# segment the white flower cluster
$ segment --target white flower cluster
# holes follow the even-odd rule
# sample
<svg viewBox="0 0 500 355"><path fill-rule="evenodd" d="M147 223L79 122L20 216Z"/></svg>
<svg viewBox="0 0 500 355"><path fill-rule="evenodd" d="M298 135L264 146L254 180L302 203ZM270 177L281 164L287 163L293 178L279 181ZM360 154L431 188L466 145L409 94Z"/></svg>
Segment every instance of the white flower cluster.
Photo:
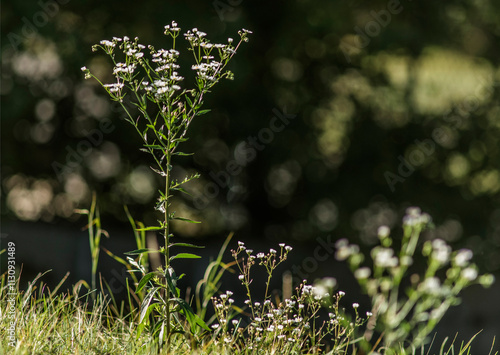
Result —
<svg viewBox="0 0 500 355"><path fill-rule="evenodd" d="M207 34L204 32L200 31L196 28L191 29L193 30L188 30L184 35L185 39L187 40L194 46L201 44L204 40L204 38Z"/></svg>
<svg viewBox="0 0 500 355"><path fill-rule="evenodd" d="M353 255L357 254L361 251L360 250L359 246L354 244L349 244L348 240L344 238L338 240L335 244L335 246L337 250L335 255L337 260L341 261L347 259Z"/></svg>
<svg viewBox="0 0 500 355"><path fill-rule="evenodd" d="M155 50L153 46L148 46L151 54L151 62L145 58L143 50L147 47L138 43L139 39L137 37L132 40L126 36L122 38L114 37L110 40L103 40L91 48L95 51L99 48L112 57L115 64L113 75L117 78L116 83L103 85L114 100L122 101L125 94L125 87L133 91L144 90L150 99L154 101L163 101L167 100L177 93L183 94L189 92L194 96L197 90L206 92L221 78L233 79L233 74L229 71L222 73L222 70L235 52L231 38L228 44L212 44L206 38L207 34L195 28L183 34L190 44L190 49L194 55L196 63L191 67L196 73L196 83L198 87L194 89L180 92L181 88L180 83L184 78L177 73L180 67L177 63L180 53L175 48L175 40L179 35L181 29L176 22L172 21L170 25L165 25L165 34L171 36L174 41L174 48ZM85 74L85 80L93 77L89 69L83 66L82 70ZM124 55L123 59L118 60L115 51L119 47ZM252 32L243 29L240 33L242 39ZM140 73L138 67L146 76L141 80L134 81ZM215 59L215 52L220 55ZM149 79L151 83L144 81Z"/></svg>
<svg viewBox="0 0 500 355"><path fill-rule="evenodd" d="M125 63L117 63L114 69L113 70L113 75L121 76L122 73L125 74L129 75L133 74L137 66L135 63L128 65Z"/></svg>
<svg viewBox="0 0 500 355"><path fill-rule="evenodd" d="M164 33L166 34L170 34L171 33L174 35L176 35L176 31L178 33L181 29L179 28L177 23L174 21L172 21L171 25L167 25L164 27L165 31Z"/></svg>
<svg viewBox="0 0 500 355"><path fill-rule="evenodd" d="M425 225L431 222L431 216L426 213L422 213L420 208L416 207L411 207L406 210L406 214L404 218L403 219L403 224L407 226L410 226Z"/></svg>
<svg viewBox="0 0 500 355"><path fill-rule="evenodd" d="M398 259L394 254L394 250L390 248L387 248L377 247L373 249L372 254L372 258L373 256L375 266L383 268L392 268L397 266L398 264Z"/></svg>
<svg viewBox="0 0 500 355"><path fill-rule="evenodd" d="M125 84L121 83L117 82L119 83L107 84L105 84L104 87L108 88L110 92L119 96L121 95L121 90L123 89L124 85Z"/></svg>

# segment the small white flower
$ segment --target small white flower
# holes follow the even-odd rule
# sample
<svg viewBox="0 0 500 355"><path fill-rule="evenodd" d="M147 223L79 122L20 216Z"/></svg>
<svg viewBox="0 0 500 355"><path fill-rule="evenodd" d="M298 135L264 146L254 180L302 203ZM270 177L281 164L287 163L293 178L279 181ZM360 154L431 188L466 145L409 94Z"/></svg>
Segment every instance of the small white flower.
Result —
<svg viewBox="0 0 500 355"><path fill-rule="evenodd" d="M463 278L469 281L473 281L477 278L478 274L477 270L473 269L475 268L467 267L469 268L464 269L461 274Z"/></svg>
<svg viewBox="0 0 500 355"><path fill-rule="evenodd" d="M369 317L373 316L372 312L366 312L366 316Z"/></svg>
<svg viewBox="0 0 500 355"><path fill-rule="evenodd" d="M277 253L276 250L272 249L270 249L270 254L276 255L275 254Z"/></svg>
<svg viewBox="0 0 500 355"><path fill-rule="evenodd" d="M285 247L285 243L281 243L278 245L282 248Z"/></svg>
<svg viewBox="0 0 500 355"><path fill-rule="evenodd" d="M367 279L371 274L371 270L367 267L363 267L358 269L354 272L355 279Z"/></svg>
<svg viewBox="0 0 500 355"><path fill-rule="evenodd" d="M472 251L468 249L462 249L460 250L459 250L454 259L455 264L460 267L463 267L467 265L468 261L470 261L472 259L473 255Z"/></svg>
<svg viewBox="0 0 500 355"><path fill-rule="evenodd" d="M338 295L341 297L345 296L345 292L344 291L340 291L339 290Z"/></svg>
<svg viewBox="0 0 500 355"><path fill-rule="evenodd" d="M265 257L265 254L261 252L257 254L257 258L261 259Z"/></svg>
<svg viewBox="0 0 500 355"><path fill-rule="evenodd" d="M244 275L239 275L238 277L240 281L244 280Z"/></svg>
<svg viewBox="0 0 500 355"><path fill-rule="evenodd" d="M429 293L434 294L438 292L440 287L440 282L438 278L436 277L432 277L425 279L423 283L421 283L419 287L421 287L424 291Z"/></svg>
<svg viewBox="0 0 500 355"><path fill-rule="evenodd" d="M285 246L285 250L289 252L290 251L293 249L291 246Z"/></svg>
<svg viewBox="0 0 500 355"><path fill-rule="evenodd" d="M352 307L355 309L359 308L359 304L357 303L353 303Z"/></svg>
<svg viewBox="0 0 500 355"><path fill-rule="evenodd" d="M389 236L390 232L390 228L389 227L384 225L385 226L380 226L377 231L378 235L380 239L383 239Z"/></svg>
<svg viewBox="0 0 500 355"><path fill-rule="evenodd" d="M81 67L81 71L87 71L87 67L86 66L82 66L84 67Z"/></svg>

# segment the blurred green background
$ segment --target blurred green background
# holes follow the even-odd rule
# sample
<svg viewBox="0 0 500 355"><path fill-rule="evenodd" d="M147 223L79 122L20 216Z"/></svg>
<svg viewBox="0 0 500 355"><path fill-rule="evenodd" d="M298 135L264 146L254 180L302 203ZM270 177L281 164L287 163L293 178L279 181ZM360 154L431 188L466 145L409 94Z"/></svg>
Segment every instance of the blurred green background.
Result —
<svg viewBox="0 0 500 355"><path fill-rule="evenodd" d="M156 175L149 169L150 157L138 150L141 143L132 127L124 122L122 113L95 82L84 80L80 67L87 66L98 76L112 80L110 59L91 50L91 45L114 36L139 37L141 43L169 48L170 43L163 33L163 26L175 19L184 31L197 26L214 42L224 43L242 27L253 31L250 42L243 45L229 66L236 78L217 85L205 103L213 111L193 123L190 138L183 149L195 155L174 160L176 175L198 170L202 177L186 186L194 198L177 198L174 209L204 223L175 226L178 235L221 243L230 231L235 231L238 240L272 243L285 242L300 249L321 236L346 237L367 247L375 243L377 226L384 224L397 230L406 207L419 206L433 217L436 227L426 238L442 237L456 248L472 248L482 272L500 273L500 2L494 0L404 1L316 0L258 2L247 0L182 1L12 1L2 1L1 145L2 241L27 238L26 230L57 234L57 230L79 230L85 223L73 210L90 206L92 190L97 192L104 228L127 228L123 205L127 204L136 219L155 224L154 204L159 186ZM281 131L273 132L274 117L289 118ZM233 161L243 166L236 174L228 174ZM86 154L70 155L87 145ZM60 174L59 166L70 166Z"/></svg>

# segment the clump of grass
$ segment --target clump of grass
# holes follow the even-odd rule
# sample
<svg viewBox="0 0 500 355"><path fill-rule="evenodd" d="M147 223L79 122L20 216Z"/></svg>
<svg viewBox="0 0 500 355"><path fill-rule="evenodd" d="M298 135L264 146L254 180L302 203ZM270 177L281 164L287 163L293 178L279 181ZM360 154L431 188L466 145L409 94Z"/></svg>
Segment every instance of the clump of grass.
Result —
<svg viewBox="0 0 500 355"><path fill-rule="evenodd" d="M169 349L162 347L157 338L147 331L137 336L139 324L137 318L123 312L123 304L118 313L115 301L97 291L94 301L90 296L92 289L83 279L66 292L60 292L67 276L52 290L45 285L40 274L31 282L25 291L20 290L18 276L14 303L15 345L11 346L6 335L12 319L6 311L9 291L6 281L7 273L0 276L0 353L19 354L169 354L325 354L360 354L363 326L372 319L370 312L363 316L358 313L359 305L355 303L346 310L342 300L345 292L334 290L335 283L331 278L314 285L301 284L291 298L282 300L270 296L269 291L259 297L252 294L250 270L254 264L267 268L271 277L278 264L286 258L286 251L279 254L274 252L254 255L240 243L238 249L233 251L234 263L224 263L218 259L207 268L207 275L201 282L212 285L206 295L217 292L219 276L232 266L239 270L238 278L249 294L239 307L240 300L233 300L233 291L226 291L211 298L216 314L209 322L212 331L199 334L195 342L187 336L173 338ZM403 343L373 347L371 355L431 354L431 348L424 351L424 346L405 347ZM473 338L469 342L459 344L453 339L450 344L448 338L439 346L429 347L436 349L432 353L441 355L470 354ZM493 339L490 355L496 355Z"/></svg>

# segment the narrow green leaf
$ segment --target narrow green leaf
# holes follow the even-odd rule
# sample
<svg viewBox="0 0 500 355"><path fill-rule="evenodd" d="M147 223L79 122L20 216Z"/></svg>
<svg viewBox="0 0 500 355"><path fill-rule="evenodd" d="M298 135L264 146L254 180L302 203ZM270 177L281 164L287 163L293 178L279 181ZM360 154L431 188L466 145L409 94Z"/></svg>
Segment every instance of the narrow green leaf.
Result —
<svg viewBox="0 0 500 355"><path fill-rule="evenodd" d="M157 276L157 272L151 272L143 276L138 285L136 291L136 293L140 292L148 282L156 276Z"/></svg>
<svg viewBox="0 0 500 355"><path fill-rule="evenodd" d="M156 250L144 248L143 249L139 249L132 251L123 253L126 255L137 255L151 253L158 253L159 251L160 250Z"/></svg>
<svg viewBox="0 0 500 355"><path fill-rule="evenodd" d="M171 247L183 247L200 248L205 248L205 246L200 246L192 244L186 243L173 243L168 245L169 249Z"/></svg>
<svg viewBox="0 0 500 355"><path fill-rule="evenodd" d="M202 110L197 112L196 115L199 116L200 116L207 113L211 111L210 109L205 109L207 110Z"/></svg>
<svg viewBox="0 0 500 355"><path fill-rule="evenodd" d="M169 260L171 261L175 259L195 259L200 258L202 257L191 253L179 253L179 254L172 256Z"/></svg>
<svg viewBox="0 0 500 355"><path fill-rule="evenodd" d="M194 154L195 153L188 153L178 152L174 152L173 155L184 156L190 156Z"/></svg>
<svg viewBox="0 0 500 355"><path fill-rule="evenodd" d="M202 223L199 221L195 221L187 218L181 217L174 217L171 219L178 220L190 223Z"/></svg>
<svg viewBox="0 0 500 355"><path fill-rule="evenodd" d="M168 288L174 296L179 297L180 294L176 287L176 283L178 279L174 272L172 268L168 268L165 273L165 277L167 281ZM172 270L172 276L168 271L169 269Z"/></svg>
<svg viewBox="0 0 500 355"><path fill-rule="evenodd" d="M150 231L163 230L164 228L160 226L154 226L150 227L142 228L135 229L138 231Z"/></svg>
<svg viewBox="0 0 500 355"><path fill-rule="evenodd" d="M141 310L139 319L139 323L142 323L145 317L151 312L150 305L151 302L158 289L158 287L153 287L146 296L143 301L141 305Z"/></svg>
<svg viewBox="0 0 500 355"><path fill-rule="evenodd" d="M101 247L106 253L116 261L126 266L129 266L129 263L122 258L119 257L114 254L110 251L103 247Z"/></svg>
<svg viewBox="0 0 500 355"><path fill-rule="evenodd" d="M188 95L185 95L186 100L190 107L193 107L193 104L191 100Z"/></svg>
<svg viewBox="0 0 500 355"><path fill-rule="evenodd" d="M158 150L162 150L163 151L164 149L165 148L160 145L155 145L145 144L142 146L149 148Z"/></svg>
<svg viewBox="0 0 500 355"><path fill-rule="evenodd" d="M211 331L209 327L206 324L200 317L196 315L190 305L184 300L180 298L174 298L174 301L177 302L182 309L181 313L185 315L191 327L191 332L194 333L197 325L204 329L208 331Z"/></svg>

